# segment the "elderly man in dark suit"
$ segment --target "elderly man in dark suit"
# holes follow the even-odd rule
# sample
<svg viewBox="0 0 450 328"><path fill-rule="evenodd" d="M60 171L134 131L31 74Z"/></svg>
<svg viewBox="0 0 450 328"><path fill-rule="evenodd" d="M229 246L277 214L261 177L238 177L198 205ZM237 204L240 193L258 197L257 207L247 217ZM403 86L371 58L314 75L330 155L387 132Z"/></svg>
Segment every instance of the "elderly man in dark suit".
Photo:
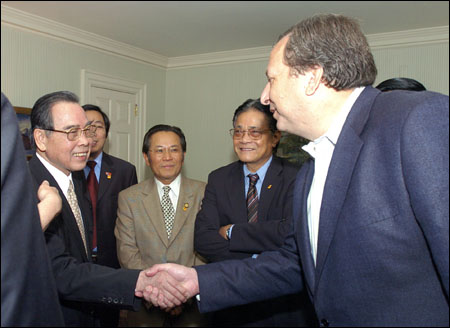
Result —
<svg viewBox="0 0 450 328"><path fill-rule="evenodd" d="M267 70L268 82L261 96L262 103L270 104L279 128L312 140L305 148L315 159L303 165L297 176L294 193L294 229L280 250L263 253L256 259L221 262L195 268L186 268L172 264L154 267L148 274L169 270L193 295L200 293L200 311L210 311L306 289L312 300L321 326L449 326L449 96L426 91L418 92L401 91L381 92L372 87L376 74L376 67L366 39L356 20L340 15L324 14L308 18L293 27L283 35L272 50ZM156 302L155 296L164 286L145 292L145 297Z"/></svg>
<svg viewBox="0 0 450 328"><path fill-rule="evenodd" d="M45 232L47 246L63 312L65 324L69 326L98 326L99 322L95 304L103 304L115 307L137 310L141 302L135 295L141 296L143 289L149 282L140 270L115 269L93 264L91 254L92 219L89 205L82 195L82 184L77 180L72 178L72 172L83 169L89 156L91 138L96 127L91 126L83 110L79 104L77 96L66 90L45 95L37 100L31 111L32 139L37 151L28 164L37 187L45 180L58 189L62 199L62 211L50 224ZM177 301L171 305L180 305Z"/></svg>
<svg viewBox="0 0 450 328"><path fill-rule="evenodd" d="M195 228L195 249L211 262L254 257L267 250L275 250L282 246L292 226L292 194L298 167L274 155L280 140L281 134L276 127L276 122L268 106L263 105L258 99L248 99L235 110L233 117L233 127L230 131L233 140L234 150L239 160L210 173L201 209L197 216ZM309 326L313 324L314 314L306 293L300 293L268 301L256 303L216 312L212 316L215 325L232 326ZM253 188L251 176L258 177ZM254 197L251 190L255 191Z"/></svg>

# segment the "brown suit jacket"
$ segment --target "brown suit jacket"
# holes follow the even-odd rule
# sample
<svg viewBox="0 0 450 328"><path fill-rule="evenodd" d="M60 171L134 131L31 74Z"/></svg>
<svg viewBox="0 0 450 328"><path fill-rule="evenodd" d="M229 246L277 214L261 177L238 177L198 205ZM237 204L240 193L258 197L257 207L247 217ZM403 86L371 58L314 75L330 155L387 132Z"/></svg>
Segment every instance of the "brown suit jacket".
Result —
<svg viewBox="0 0 450 328"><path fill-rule="evenodd" d="M189 266L197 265L205 263L194 252L194 246L193 242L195 221L198 212L204 195L205 183L182 177L172 236L168 239L156 184L153 178L147 180L124 190L119 193L118 208L115 234L117 241L117 252L120 264L124 268L146 269L155 264L169 262Z"/></svg>
<svg viewBox="0 0 450 328"><path fill-rule="evenodd" d="M189 267L206 263L194 252L194 230L196 216L200 208L206 183L189 179L182 176L174 224L170 240L168 239L163 217L157 186L153 177L145 181L124 190L119 193L117 218L115 232L117 243L117 253L120 265L125 268L148 268L155 264L167 262L181 264ZM178 316L173 316L157 308L150 308L142 307L140 312L128 312L128 326L134 326L146 325L155 326L171 325L178 326L202 326L204 319L199 313L195 301L185 305L182 314Z"/></svg>

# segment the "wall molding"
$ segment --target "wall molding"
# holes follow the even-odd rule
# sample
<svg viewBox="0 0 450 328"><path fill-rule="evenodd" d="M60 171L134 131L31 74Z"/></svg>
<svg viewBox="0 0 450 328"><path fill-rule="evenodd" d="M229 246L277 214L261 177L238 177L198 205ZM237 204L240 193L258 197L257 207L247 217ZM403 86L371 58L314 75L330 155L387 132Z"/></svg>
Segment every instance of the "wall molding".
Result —
<svg viewBox="0 0 450 328"><path fill-rule="evenodd" d="M153 65L164 68L167 68L167 57L120 42L60 23L35 15L24 12L16 9L1 5L1 23L6 25L22 29L32 33L37 33L45 36L79 45L85 47L134 60L144 63Z"/></svg>
<svg viewBox="0 0 450 328"><path fill-rule="evenodd" d="M172 69L204 66L261 60L268 60L272 46L268 46L202 54L190 56L172 57L167 57L139 48L72 27L35 15L2 5L1 4L1 23L6 26L10 26L49 37L110 54L166 69ZM367 35L367 38L372 49L377 49L449 42L449 26L436 27Z"/></svg>

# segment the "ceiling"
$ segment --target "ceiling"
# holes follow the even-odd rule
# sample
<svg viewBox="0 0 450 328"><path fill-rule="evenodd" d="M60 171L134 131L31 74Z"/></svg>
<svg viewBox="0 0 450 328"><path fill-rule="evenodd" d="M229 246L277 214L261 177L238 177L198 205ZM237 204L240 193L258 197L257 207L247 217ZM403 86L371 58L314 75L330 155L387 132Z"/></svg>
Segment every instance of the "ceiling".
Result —
<svg viewBox="0 0 450 328"><path fill-rule="evenodd" d="M366 35L423 28L449 25L449 1L444 1L2 1L2 6L8 6L89 32L134 46L167 57L176 57L257 47L271 46L280 34L302 19L317 13L338 13L358 18Z"/></svg>

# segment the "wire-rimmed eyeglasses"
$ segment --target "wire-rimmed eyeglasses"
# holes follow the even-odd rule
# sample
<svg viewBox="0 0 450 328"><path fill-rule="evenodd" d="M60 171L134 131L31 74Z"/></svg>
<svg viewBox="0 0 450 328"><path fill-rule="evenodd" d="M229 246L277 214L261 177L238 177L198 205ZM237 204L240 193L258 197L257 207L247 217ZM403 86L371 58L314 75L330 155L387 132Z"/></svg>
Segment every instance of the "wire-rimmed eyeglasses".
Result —
<svg viewBox="0 0 450 328"><path fill-rule="evenodd" d="M75 141L79 139L81 135L82 131L87 138L91 138L94 136L97 129L97 126L93 125L87 125L84 129L78 128L72 128L66 131L53 129L41 129L43 130L55 132L65 133L67 135L67 139L70 141Z"/></svg>
<svg viewBox="0 0 450 328"><path fill-rule="evenodd" d="M229 130L230 135L235 139L239 139L243 138L244 134L246 133L248 134L250 138L255 139L253 140L261 139L262 135L265 133L270 131L270 129L258 130L260 129L250 129L246 130L234 128Z"/></svg>

